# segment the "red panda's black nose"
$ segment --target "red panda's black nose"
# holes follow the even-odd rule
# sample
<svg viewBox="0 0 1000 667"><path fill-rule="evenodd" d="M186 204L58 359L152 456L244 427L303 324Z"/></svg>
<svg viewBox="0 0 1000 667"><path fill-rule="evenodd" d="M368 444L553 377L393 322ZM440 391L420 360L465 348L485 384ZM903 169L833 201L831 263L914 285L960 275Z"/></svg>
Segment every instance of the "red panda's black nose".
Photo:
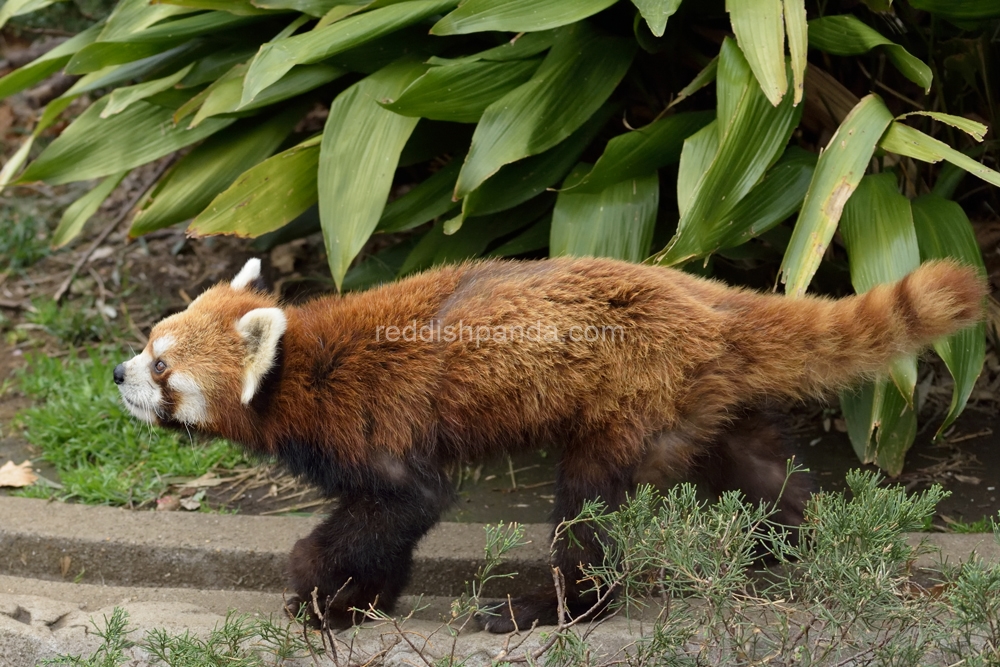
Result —
<svg viewBox="0 0 1000 667"><path fill-rule="evenodd" d="M125 378L125 371L124 364L120 362L114 369L113 374L114 382L118 385L124 384Z"/></svg>

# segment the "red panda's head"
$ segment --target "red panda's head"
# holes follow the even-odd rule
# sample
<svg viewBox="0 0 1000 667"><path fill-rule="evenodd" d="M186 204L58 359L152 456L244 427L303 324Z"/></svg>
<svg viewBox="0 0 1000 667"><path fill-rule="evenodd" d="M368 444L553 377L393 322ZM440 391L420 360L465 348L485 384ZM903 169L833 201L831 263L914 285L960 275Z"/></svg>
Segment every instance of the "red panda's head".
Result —
<svg viewBox="0 0 1000 667"><path fill-rule="evenodd" d="M114 368L114 378L126 407L137 418L153 424L178 423L214 432L216 425L237 413L250 403L265 376L274 364L280 340L286 329L286 318L275 297L257 287L260 276L260 259L250 259L231 283L221 283L204 292L183 311L159 322L152 330L146 348L138 355Z"/></svg>

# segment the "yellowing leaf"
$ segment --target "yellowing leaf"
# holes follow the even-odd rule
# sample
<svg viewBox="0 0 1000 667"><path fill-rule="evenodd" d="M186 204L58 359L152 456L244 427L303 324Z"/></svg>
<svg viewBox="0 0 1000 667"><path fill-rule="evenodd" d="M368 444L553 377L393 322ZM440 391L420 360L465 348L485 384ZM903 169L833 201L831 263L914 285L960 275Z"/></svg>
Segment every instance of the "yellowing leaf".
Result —
<svg viewBox="0 0 1000 667"><path fill-rule="evenodd" d="M820 156L781 266L782 279L787 293L796 296L804 294L832 238L846 203L862 178L877 144L885 129L892 121L892 116L878 95L871 94L862 99L844 120Z"/></svg>

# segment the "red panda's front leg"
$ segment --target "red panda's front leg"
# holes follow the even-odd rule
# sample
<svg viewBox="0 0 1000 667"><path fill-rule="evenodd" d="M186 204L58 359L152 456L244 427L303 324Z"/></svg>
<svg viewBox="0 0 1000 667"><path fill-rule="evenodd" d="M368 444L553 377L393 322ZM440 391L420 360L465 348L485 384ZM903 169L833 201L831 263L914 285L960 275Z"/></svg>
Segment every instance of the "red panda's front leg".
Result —
<svg viewBox="0 0 1000 667"><path fill-rule="evenodd" d="M363 620L363 616L351 609L367 610L370 605L382 611L391 612L410 575L413 551L418 541L437 521L450 499L449 488L444 480L432 487L423 485L383 486L377 489L355 490L340 497L338 508L306 537L295 543L290 560L290 580L295 594L286 605L290 614L298 614L302 604L307 604L307 618L314 626L321 624L313 609L314 590L325 628L341 629Z"/></svg>

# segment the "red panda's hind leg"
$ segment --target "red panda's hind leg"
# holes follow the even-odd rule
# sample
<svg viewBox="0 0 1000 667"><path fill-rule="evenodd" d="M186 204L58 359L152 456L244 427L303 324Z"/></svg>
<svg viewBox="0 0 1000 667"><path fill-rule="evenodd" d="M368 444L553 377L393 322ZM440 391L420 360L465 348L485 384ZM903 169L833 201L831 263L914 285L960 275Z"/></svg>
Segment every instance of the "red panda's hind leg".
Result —
<svg viewBox="0 0 1000 667"><path fill-rule="evenodd" d="M641 438L636 434L610 430L603 433L580 437L567 446L556 472L556 496L553 520L555 524L576 518L581 512L586 501L600 499L606 512L614 511L626 500L641 453ZM580 566L603 563L604 553L598 533L592 523L582 522L570 527L555 543L552 565L559 568L562 577L565 608L570 618L588 617L595 618L605 613L615 597L615 592L597 588L593 582L584 578ZM514 598L483 611L476 617L485 630L495 633L503 633L531 628L533 624L554 625L559 623L557 594L553 583L527 595Z"/></svg>
<svg viewBox="0 0 1000 667"><path fill-rule="evenodd" d="M372 607L390 613L410 576L413 551L418 541L439 519L441 513L451 500L451 487L444 478L432 487L423 485L381 486L377 488L353 491L342 495L336 510L306 537L297 541L292 551L289 566L291 586L295 594L286 604L287 611L294 616L306 605L306 621L314 626L335 629L343 629L363 620L363 615L352 610ZM321 619L314 611L318 603Z"/></svg>
<svg viewBox="0 0 1000 667"><path fill-rule="evenodd" d="M715 494L739 489L751 504L756 505L762 502L776 510L771 520L784 526L797 527L802 523L804 507L814 488L814 480L806 472L798 472L788 475L788 460L791 456L779 416L764 409L746 411L713 440L696 460L696 472L700 473Z"/></svg>

